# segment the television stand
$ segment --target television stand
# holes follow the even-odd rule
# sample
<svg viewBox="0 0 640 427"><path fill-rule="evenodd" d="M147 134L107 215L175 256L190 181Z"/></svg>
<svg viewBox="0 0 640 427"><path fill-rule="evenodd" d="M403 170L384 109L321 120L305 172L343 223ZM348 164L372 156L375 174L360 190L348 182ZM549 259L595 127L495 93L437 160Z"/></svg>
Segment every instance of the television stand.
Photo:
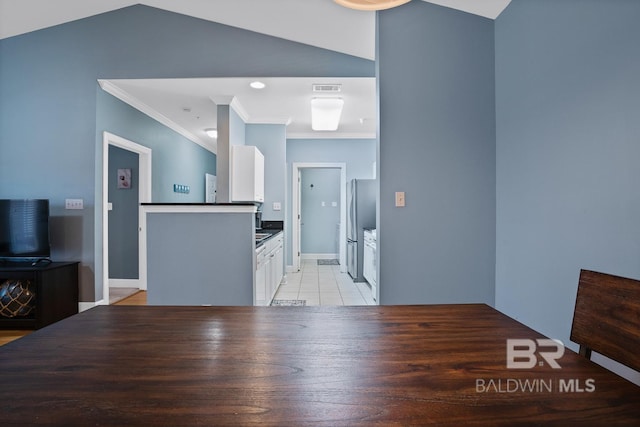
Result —
<svg viewBox="0 0 640 427"><path fill-rule="evenodd" d="M16 263L6 262L0 264L0 329L38 329L65 318L78 313L78 262L57 262L41 263L30 261Z"/></svg>

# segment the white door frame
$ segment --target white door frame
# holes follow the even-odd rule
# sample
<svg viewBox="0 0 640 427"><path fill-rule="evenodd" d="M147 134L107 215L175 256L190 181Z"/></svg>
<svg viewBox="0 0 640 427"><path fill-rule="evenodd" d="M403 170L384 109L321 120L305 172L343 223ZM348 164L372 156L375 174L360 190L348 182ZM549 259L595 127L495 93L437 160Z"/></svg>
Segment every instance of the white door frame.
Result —
<svg viewBox="0 0 640 427"><path fill-rule="evenodd" d="M152 150L146 147L108 132L103 132L102 191L102 212L103 216L102 227L103 255L103 303L109 305L109 277L108 216L109 210L108 189L109 145L115 146L139 154L139 203L151 202L151 188ZM147 290L147 259L146 236L146 218L140 206L138 210L139 232L138 236L139 244L139 269L138 280L131 279L132 286L143 290Z"/></svg>
<svg viewBox="0 0 640 427"><path fill-rule="evenodd" d="M300 212L301 188L299 181L300 170L309 168L340 169L340 221L339 244L339 259L341 272L346 272L346 186L346 163L292 163L292 249L292 253L293 271L300 271L300 251L301 245L300 241L301 235L299 216Z"/></svg>

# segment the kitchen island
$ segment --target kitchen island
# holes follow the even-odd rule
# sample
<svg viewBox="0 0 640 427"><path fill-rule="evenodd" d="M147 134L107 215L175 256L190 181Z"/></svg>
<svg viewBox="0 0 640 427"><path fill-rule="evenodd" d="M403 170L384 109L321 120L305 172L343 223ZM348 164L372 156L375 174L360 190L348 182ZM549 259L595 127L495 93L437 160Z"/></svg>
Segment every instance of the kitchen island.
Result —
<svg viewBox="0 0 640 427"><path fill-rule="evenodd" d="M226 306L250 306L254 304L256 259L255 254L255 204L142 204L146 219L148 299L148 305L203 305Z"/></svg>

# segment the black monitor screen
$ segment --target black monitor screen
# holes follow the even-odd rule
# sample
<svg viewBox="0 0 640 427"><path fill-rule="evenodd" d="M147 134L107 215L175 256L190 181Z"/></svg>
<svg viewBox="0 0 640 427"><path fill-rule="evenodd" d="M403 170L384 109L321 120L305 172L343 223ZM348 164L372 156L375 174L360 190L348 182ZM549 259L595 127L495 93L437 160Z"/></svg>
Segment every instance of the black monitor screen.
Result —
<svg viewBox="0 0 640 427"><path fill-rule="evenodd" d="M49 201L45 199L18 199L12 200L0 199L0 257L21 258L50 257L49 226Z"/></svg>

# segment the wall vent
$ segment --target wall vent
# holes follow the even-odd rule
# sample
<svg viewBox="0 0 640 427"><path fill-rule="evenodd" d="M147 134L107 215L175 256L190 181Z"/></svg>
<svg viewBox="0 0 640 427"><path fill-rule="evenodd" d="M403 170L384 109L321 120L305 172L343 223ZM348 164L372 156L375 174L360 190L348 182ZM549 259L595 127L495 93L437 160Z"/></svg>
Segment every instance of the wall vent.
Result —
<svg viewBox="0 0 640 427"><path fill-rule="evenodd" d="M337 93L341 92L341 84L314 84L312 85L313 89L313 93Z"/></svg>

